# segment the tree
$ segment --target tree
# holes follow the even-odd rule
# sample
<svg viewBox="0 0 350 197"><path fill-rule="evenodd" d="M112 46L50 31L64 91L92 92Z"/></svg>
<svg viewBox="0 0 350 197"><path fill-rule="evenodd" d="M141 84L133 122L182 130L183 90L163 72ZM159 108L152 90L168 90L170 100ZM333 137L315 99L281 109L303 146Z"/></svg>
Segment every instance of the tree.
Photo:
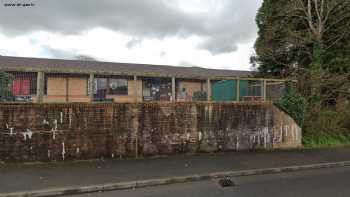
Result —
<svg viewBox="0 0 350 197"><path fill-rule="evenodd" d="M350 95L349 83L350 79L350 0L289 0L283 1L265 0L257 15L256 20L259 30L259 36L255 44L256 55L251 58L252 62L258 69L260 75L266 76L289 77L298 79L301 91L312 100L327 103L341 96Z"/></svg>
<svg viewBox="0 0 350 197"><path fill-rule="evenodd" d="M294 75L299 71L305 72L304 69L308 69L322 65L324 69L328 69L332 72L349 72L350 54L350 0L291 0L281 1L265 0L257 15L256 20L259 30L259 36L255 44L256 55L252 57L252 61L257 67L262 74L267 75L282 76L282 77Z"/></svg>
<svg viewBox="0 0 350 197"><path fill-rule="evenodd" d="M251 57L251 61L258 71L258 74L264 77L269 76L298 79L298 89L302 96L306 101L305 109L304 136L310 134L313 136L321 131L333 133L345 131L345 136L350 136L350 32L350 0L287 0L283 1L271 0L265 0L257 15L256 20L259 30L257 39L255 45L255 55ZM287 111L299 100L292 95L287 95L280 106ZM291 116L299 117L297 113L290 113Z"/></svg>

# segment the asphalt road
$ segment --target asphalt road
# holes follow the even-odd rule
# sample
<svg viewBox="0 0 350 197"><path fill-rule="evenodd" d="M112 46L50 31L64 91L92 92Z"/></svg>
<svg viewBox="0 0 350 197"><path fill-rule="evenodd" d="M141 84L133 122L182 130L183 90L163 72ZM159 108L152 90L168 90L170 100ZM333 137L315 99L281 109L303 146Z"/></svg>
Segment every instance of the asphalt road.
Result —
<svg viewBox="0 0 350 197"><path fill-rule="evenodd" d="M209 154L179 155L157 158L101 160L97 161L56 162L50 163L24 165L22 164L0 164L0 193L5 193L27 191L56 188L82 186L120 182L185 176L196 174L205 174L226 171L245 170L269 168L332 162L345 161L350 161L350 148L331 148L327 149L301 149L270 151L247 151Z"/></svg>
<svg viewBox="0 0 350 197"><path fill-rule="evenodd" d="M214 196L227 197L269 197L273 196L296 197L345 197L350 196L350 167L346 167L342 168L337 168L325 169L278 174L231 178L237 186L223 188L218 184L216 180L179 184L170 185L130 190L116 191L101 193L95 193L71 196L72 197L94 196L99 197L113 197L117 196L130 197L139 197L143 196L154 197L179 197L210 197Z"/></svg>

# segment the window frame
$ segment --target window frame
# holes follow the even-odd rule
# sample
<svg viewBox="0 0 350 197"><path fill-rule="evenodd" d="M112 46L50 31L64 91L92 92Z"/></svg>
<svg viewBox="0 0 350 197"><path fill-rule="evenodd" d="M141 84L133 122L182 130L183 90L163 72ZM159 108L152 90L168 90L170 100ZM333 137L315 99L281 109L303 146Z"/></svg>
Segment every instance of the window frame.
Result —
<svg viewBox="0 0 350 197"><path fill-rule="evenodd" d="M129 93L129 79L121 77L96 77L95 76L93 86L94 84L94 95L96 95L99 90L104 90L106 91L106 95L128 95ZM103 81L105 80L105 85L101 86L103 88L97 88L101 85L98 85L100 80ZM113 89L111 83L117 83L117 87L114 88L116 89ZM118 89L119 86L119 90ZM124 90L123 88L124 86ZM119 82L119 85L118 84Z"/></svg>
<svg viewBox="0 0 350 197"><path fill-rule="evenodd" d="M128 88L129 86L128 79L122 78L107 78L107 94L112 95L128 95ZM117 84L117 88L116 86L114 90L113 91L112 84L113 83L117 83L119 82L121 84ZM119 90L116 89L120 88L119 89ZM112 82L113 81L115 82ZM123 83L125 84L122 84Z"/></svg>

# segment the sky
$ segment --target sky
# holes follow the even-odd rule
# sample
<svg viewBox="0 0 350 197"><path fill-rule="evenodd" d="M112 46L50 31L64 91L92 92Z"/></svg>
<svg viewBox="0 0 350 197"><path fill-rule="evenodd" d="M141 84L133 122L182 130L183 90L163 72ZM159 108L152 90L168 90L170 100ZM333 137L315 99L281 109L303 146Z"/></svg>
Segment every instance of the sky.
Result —
<svg viewBox="0 0 350 197"><path fill-rule="evenodd" d="M196 66L208 68L223 69L250 70L249 58L254 52L253 46L257 36L257 28L255 22L255 16L263 0L0 0L0 55L47 58L74 59L92 59L103 61L182 66ZM7 4L17 4L11 7Z"/></svg>

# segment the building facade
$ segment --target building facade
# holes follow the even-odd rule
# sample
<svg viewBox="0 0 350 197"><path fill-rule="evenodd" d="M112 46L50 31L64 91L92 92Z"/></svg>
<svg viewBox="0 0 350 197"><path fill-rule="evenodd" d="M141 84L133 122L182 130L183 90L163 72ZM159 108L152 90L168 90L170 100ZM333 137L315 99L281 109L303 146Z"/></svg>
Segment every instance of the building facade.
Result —
<svg viewBox="0 0 350 197"><path fill-rule="evenodd" d="M125 103L155 101L171 102L200 101L228 101L265 100L280 96L284 90L284 80L260 79L252 78L253 73L248 71L209 69L197 67L183 67L105 62L73 60L48 59L0 56L0 70L11 76L11 83L3 86L8 86L9 92L7 101L26 102L60 103L75 102L112 102Z"/></svg>

